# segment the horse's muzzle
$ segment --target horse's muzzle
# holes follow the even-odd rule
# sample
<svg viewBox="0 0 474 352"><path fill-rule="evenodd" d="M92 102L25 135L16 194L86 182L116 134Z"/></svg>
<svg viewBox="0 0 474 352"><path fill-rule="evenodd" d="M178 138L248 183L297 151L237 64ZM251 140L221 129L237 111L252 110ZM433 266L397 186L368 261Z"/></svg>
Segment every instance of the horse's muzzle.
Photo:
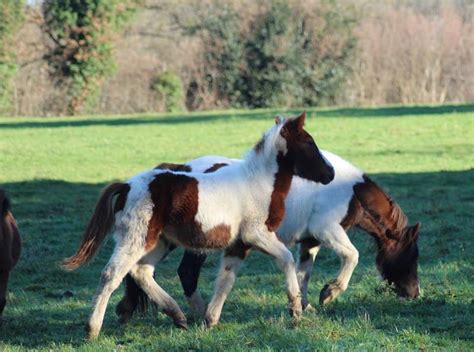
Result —
<svg viewBox="0 0 474 352"><path fill-rule="evenodd" d="M328 170L327 174L324 175L320 182L324 185L326 185L330 183L334 178L335 176L335 172L333 167L331 165L329 168L328 166Z"/></svg>

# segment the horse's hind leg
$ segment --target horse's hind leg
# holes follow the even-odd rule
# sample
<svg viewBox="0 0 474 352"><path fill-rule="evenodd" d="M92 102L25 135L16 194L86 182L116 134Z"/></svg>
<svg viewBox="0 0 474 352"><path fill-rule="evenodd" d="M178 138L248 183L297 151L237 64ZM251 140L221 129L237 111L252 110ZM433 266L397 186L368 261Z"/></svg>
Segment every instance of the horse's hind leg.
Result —
<svg viewBox="0 0 474 352"><path fill-rule="evenodd" d="M113 255L102 272L101 275L98 291L94 299L93 310L86 327L87 335L90 340L97 337L101 329L108 301L111 295L117 288L126 274L133 266L144 255L145 249L134 246L126 246L125 243L117 243Z"/></svg>
<svg viewBox="0 0 474 352"><path fill-rule="evenodd" d="M334 224L334 225L326 228L319 233L318 238L323 244L325 246L334 250L341 260L341 268L336 278L324 286L320 294L320 304L323 305L333 301L338 295L346 290L351 277L354 270L357 265L359 255L357 250L353 245L344 229L338 224Z"/></svg>
<svg viewBox="0 0 474 352"><path fill-rule="evenodd" d="M206 312L205 320L208 327L214 326L218 323L222 310L225 301L234 284L237 273L243 261L247 255L250 247L244 244L242 241L238 240L229 248L225 251L221 261L217 279L216 280L214 293Z"/></svg>
<svg viewBox="0 0 474 352"><path fill-rule="evenodd" d="M186 318L176 301L164 290L156 282L153 277L153 273L157 262L162 259L164 255L168 250L168 246L164 241L160 241L154 250L149 253L136 264L133 267L130 273L135 281L151 300L163 309L163 312L172 318L175 325L181 328L187 329L187 323Z"/></svg>
<svg viewBox="0 0 474 352"><path fill-rule="evenodd" d="M0 319L6 304L7 286L8 281L9 277L9 271L4 269L0 269Z"/></svg>
<svg viewBox="0 0 474 352"><path fill-rule="evenodd" d="M297 272L298 281L301 292L302 298L302 304L303 310L309 307L308 294L308 285L312 274L314 261L320 249L321 243L313 238L306 238L300 242L299 257Z"/></svg>
<svg viewBox="0 0 474 352"><path fill-rule="evenodd" d="M149 298L143 290L138 284L129 272L125 278L125 288L124 295L120 302L116 305L116 313L119 318L119 323L123 324L127 322L133 315L137 311L144 313L147 308ZM160 252L161 257L157 260L158 262L162 260L172 251L177 247L171 244L167 244L165 249ZM166 244L163 240L163 245Z"/></svg>

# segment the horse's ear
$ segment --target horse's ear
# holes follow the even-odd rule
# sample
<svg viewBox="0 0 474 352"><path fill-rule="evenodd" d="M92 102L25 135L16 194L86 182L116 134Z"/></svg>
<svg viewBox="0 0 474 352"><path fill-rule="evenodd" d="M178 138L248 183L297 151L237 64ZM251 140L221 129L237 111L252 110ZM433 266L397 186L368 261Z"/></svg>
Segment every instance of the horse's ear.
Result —
<svg viewBox="0 0 474 352"><path fill-rule="evenodd" d="M275 118L275 124L278 125L282 124L283 123L283 119L282 116L278 115L276 115Z"/></svg>
<svg viewBox="0 0 474 352"><path fill-rule="evenodd" d="M408 235L410 239L414 241L418 238L418 234L421 226L421 222L420 224L419 222L414 225L409 227L408 231Z"/></svg>
<svg viewBox="0 0 474 352"><path fill-rule="evenodd" d="M302 114L295 119L295 122L297 122L297 126L299 130L303 129L305 122L306 116L306 112L305 110Z"/></svg>
<svg viewBox="0 0 474 352"><path fill-rule="evenodd" d="M301 130L303 129L306 117L306 113L305 110L302 114L288 121L285 125L286 128L291 129L296 131Z"/></svg>

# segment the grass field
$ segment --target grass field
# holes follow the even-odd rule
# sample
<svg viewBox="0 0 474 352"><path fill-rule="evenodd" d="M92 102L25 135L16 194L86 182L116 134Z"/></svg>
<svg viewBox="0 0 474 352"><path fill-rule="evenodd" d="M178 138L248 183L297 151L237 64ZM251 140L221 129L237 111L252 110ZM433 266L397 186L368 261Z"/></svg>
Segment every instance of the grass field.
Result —
<svg viewBox="0 0 474 352"><path fill-rule="evenodd" d="M297 327L293 327L287 314L284 278L270 259L260 253L253 253L244 266L224 308L220 325L209 331L203 328L201 321L191 322L189 331L175 330L170 319L160 313L135 318L126 326L117 325L114 308L122 293L122 287L112 296L101 335L97 341L85 343L83 326L90 312L90 303L97 286L100 272L110 255L113 244L111 237L91 264L73 273L63 273L55 264L62 258L73 253L92 210L99 190L110 180L122 180L164 161L180 162L205 154L218 154L238 158L257 141L263 131L273 123L272 117L277 111L232 111L183 115L58 118L0 118L0 186L9 192L25 244L21 260L11 277L9 300L0 329L0 351L49 350L111 351L116 350L217 350L236 351L244 349L269 350L474 350L474 268L472 255L474 240L474 105L458 106L309 110L308 130L313 133L319 146L337 153L365 170L399 202L412 223L421 221L419 273L423 296L416 301L400 302L376 277L374 248L368 234L352 231L350 236L360 253L360 260L347 291L332 304L307 313ZM311 302L316 305L321 287L338 271L339 260L332 252L323 249L317 258L315 272L310 285ZM178 250L157 267L157 279L178 301L184 310L188 312L175 271L182 252ZM205 266L201 280L201 286L206 298L210 297L219 256L215 253ZM63 295L67 291L73 292L73 296Z"/></svg>

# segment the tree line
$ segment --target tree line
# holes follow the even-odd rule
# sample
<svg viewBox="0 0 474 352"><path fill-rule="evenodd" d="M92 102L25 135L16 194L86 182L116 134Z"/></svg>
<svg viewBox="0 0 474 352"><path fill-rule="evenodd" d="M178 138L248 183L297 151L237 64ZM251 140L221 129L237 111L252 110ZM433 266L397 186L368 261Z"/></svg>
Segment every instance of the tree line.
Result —
<svg viewBox="0 0 474 352"><path fill-rule="evenodd" d="M315 0L301 1L264 0L252 1L92 0L44 0L32 5L22 0L2 0L0 7L0 104L0 114L26 115L98 113L197 110L218 108L302 107L306 106L441 102L474 100L472 68L474 30L468 4L461 1L446 6L439 2L406 1L401 5L373 1L363 7L356 1Z"/></svg>

